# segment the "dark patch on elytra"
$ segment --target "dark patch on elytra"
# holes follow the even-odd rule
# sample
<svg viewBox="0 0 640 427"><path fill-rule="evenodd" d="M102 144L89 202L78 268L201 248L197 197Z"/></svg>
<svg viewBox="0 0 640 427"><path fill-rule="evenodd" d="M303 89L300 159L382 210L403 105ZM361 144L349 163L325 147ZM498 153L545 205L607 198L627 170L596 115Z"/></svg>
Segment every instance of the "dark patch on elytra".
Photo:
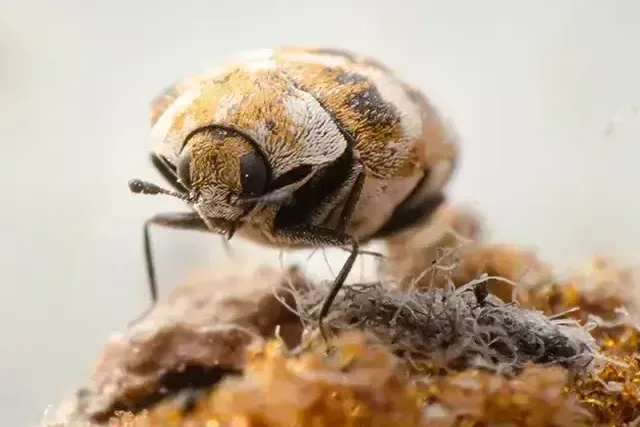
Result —
<svg viewBox="0 0 640 427"><path fill-rule="evenodd" d="M270 132L274 132L276 128L276 123L272 120L266 120L265 122L265 126L268 131Z"/></svg>
<svg viewBox="0 0 640 427"><path fill-rule="evenodd" d="M429 170L426 170L422 178L416 185L410 193L394 210L391 216L383 226L370 237L376 239L384 238L416 225L422 221L426 221L441 206L445 199L442 193L424 195L419 191L429 178Z"/></svg>
<svg viewBox="0 0 640 427"><path fill-rule="evenodd" d="M376 126L387 127L396 126L400 121L400 116L395 107L384 100L375 85L371 84L364 90L354 93L350 98L348 102L349 107L366 118L368 123Z"/></svg>
<svg viewBox="0 0 640 427"><path fill-rule="evenodd" d="M366 77L365 77L359 73L351 71L340 70L340 72L336 79L337 83L345 85L352 84L357 84L362 83L367 81ZM332 67L327 69L329 69L333 71Z"/></svg>
<svg viewBox="0 0 640 427"><path fill-rule="evenodd" d="M227 83L229 81L233 74L232 72L228 72L223 75L212 79L212 82L215 82L216 84L223 85Z"/></svg>
<svg viewBox="0 0 640 427"><path fill-rule="evenodd" d="M304 92L311 96L319 103L322 108L330 117L346 141L349 149L353 149L356 145L356 141L355 137L349 129L340 121L331 108L328 108L323 101L321 96L312 88L305 87L299 80L283 71L283 75L291 82L291 87Z"/></svg>

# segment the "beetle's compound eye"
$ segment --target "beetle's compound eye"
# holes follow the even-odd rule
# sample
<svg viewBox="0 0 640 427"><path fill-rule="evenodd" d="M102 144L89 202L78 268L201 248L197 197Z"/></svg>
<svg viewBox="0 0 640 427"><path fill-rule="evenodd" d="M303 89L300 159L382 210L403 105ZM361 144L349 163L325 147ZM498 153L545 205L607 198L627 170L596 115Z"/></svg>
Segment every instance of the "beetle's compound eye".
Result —
<svg viewBox="0 0 640 427"><path fill-rule="evenodd" d="M265 192L267 187L268 171L263 157L256 150L252 150L242 156L240 160L240 174L243 196L256 197L262 196Z"/></svg>
<svg viewBox="0 0 640 427"><path fill-rule="evenodd" d="M191 187L191 177L190 173L191 167L191 162L190 155L188 147L184 147L179 157L177 164L177 172L178 178L185 188L190 189Z"/></svg>

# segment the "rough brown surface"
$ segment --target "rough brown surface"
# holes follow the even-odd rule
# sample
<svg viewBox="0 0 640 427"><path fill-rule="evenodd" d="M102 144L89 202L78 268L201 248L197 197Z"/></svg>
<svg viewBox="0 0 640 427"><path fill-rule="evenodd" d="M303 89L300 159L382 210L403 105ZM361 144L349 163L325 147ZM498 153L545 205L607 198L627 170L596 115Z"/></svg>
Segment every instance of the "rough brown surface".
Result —
<svg viewBox="0 0 640 427"><path fill-rule="evenodd" d="M144 319L107 343L87 387L81 391L73 410L66 406L67 413L75 411L77 416L102 421L108 419L114 409L124 410L134 408L141 401L153 402L162 398L158 393L159 389L173 387L168 383L180 381L177 377L190 375L196 383L206 377L211 381L231 371L240 370L244 367L247 346L273 336L277 326L280 326L280 336L291 345L297 344L302 328L297 316L282 305L274 294L284 287L304 288L307 284L296 268L284 273L268 268L262 268L250 274L244 275L228 271L216 271L214 275L178 288L164 301L160 302ZM281 297L294 307L295 302L286 294Z"/></svg>
<svg viewBox="0 0 640 427"><path fill-rule="evenodd" d="M592 425L592 417L581 405L578 397L565 389L569 381L566 371L556 367L528 366L519 374L512 377L502 376L475 369L447 375L427 374L418 366L412 366L394 355L384 346L362 333L350 332L335 339L333 352L327 356L322 345L313 346L300 355L292 355L275 342L253 352L243 378L227 378L215 392L200 400L196 412L182 419L185 426L250 427L361 427L467 427L503 426L524 427L584 427ZM178 419L176 409L164 407L136 418L129 418L128 426L151 427L169 419Z"/></svg>
<svg viewBox="0 0 640 427"><path fill-rule="evenodd" d="M620 318L615 315L622 306L634 307L637 300L634 291L623 283L629 278L628 272L609 263L596 262L591 270L568 281L527 289L528 304L535 300L548 315L558 314L574 303L585 304L569 314L580 320L595 312L608 319L617 319L616 326L599 325L598 330L607 331L624 326L627 333L594 334L603 353L597 368L583 371L544 364L528 364L514 373L492 371L481 368L456 369L439 360L418 360L399 356L372 334L351 331L337 336L330 354L320 341L311 339L304 350L291 353L277 340L250 350L246 369L241 377L226 377L215 391L202 397L191 414L183 415L175 405L157 407L142 416L118 418L121 426L151 427L170 420L177 420L185 426L247 427L358 426L485 427L495 426L526 427L633 427L640 421L640 395L639 348L637 338L638 330L631 315Z"/></svg>
<svg viewBox="0 0 640 427"><path fill-rule="evenodd" d="M387 282L349 285L339 296L326 322L336 334L329 349L316 333L316 307L327 291L325 284L308 283L295 268L286 273L264 268L250 275L215 271L216 277L179 288L146 319L106 345L89 387L67 409L91 416L112 426L260 427L355 426L486 427L494 426L533 427L631 427L640 424L640 306L637 291L640 280L627 269L600 258L568 279L558 280L533 252L507 245L485 244L480 237L480 221L456 209L444 210L435 225L449 224L458 234L417 229L391 242L390 250L400 256L388 259L381 271L400 275L396 288ZM430 270L430 280L412 282L414 272ZM281 326L279 337L268 340L277 325ZM300 313L300 318L282 305L280 299ZM55 426L86 425L66 422ZM303 337L301 323L308 327Z"/></svg>

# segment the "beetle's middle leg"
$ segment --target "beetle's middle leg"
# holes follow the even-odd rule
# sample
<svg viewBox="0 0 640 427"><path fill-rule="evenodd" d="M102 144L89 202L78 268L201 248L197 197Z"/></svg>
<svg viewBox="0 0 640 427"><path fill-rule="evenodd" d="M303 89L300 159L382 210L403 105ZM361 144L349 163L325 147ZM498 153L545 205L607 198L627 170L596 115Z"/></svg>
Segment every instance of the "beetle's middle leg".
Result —
<svg viewBox="0 0 640 427"><path fill-rule="evenodd" d="M328 293L323 302L318 318L318 326L323 339L328 343L328 338L324 326L324 320L351 270L359 253L359 245L356 239L345 233L332 229L314 226L305 226L305 227L281 229L274 232L274 237L281 241L312 246L351 246L350 253L348 257L335 278Z"/></svg>
<svg viewBox="0 0 640 427"><path fill-rule="evenodd" d="M330 290L323 303L318 318L318 327L324 340L328 342L327 335L324 326L324 320L351 270L359 253L359 244L356 238L345 232L346 228L354 212L364 184L365 176L363 169L357 168L358 173L345 201L336 229L332 229L315 226L303 226L279 229L274 233L280 238L295 243L300 243L318 246L351 246L350 254L332 283Z"/></svg>

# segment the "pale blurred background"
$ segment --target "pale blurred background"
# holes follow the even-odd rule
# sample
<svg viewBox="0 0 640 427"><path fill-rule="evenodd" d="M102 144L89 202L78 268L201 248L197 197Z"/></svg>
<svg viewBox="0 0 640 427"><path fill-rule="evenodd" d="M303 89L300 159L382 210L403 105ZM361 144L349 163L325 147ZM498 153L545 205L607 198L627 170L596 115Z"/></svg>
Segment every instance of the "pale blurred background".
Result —
<svg viewBox="0 0 640 427"><path fill-rule="evenodd" d="M636 255L640 232L638 193L640 119L621 122L610 137L603 136L609 121L640 104L640 2L632 0L497 1L392 1L328 0L304 3L300 1L181 1L0 0L0 53L1 231L0 336L0 424L13 427L37 421L45 407L73 388L89 371L90 365L110 332L120 328L149 302L141 249L141 225L146 217L158 211L182 208L177 200L131 195L126 184L133 176L160 181L148 164L148 101L172 80L215 64L238 51L300 43L327 44L373 54L422 87L453 120L464 139L464 161L451 189L454 200L473 204L487 216L493 239L537 247L543 257L562 269L585 261L594 253L602 252L630 260ZM218 238L198 234L155 230L154 245L163 292L192 269L225 262ZM267 259L277 265L278 255L235 241L235 253L256 263ZM317 275L329 275L320 253L307 267ZM330 257L336 270L343 255Z"/></svg>

